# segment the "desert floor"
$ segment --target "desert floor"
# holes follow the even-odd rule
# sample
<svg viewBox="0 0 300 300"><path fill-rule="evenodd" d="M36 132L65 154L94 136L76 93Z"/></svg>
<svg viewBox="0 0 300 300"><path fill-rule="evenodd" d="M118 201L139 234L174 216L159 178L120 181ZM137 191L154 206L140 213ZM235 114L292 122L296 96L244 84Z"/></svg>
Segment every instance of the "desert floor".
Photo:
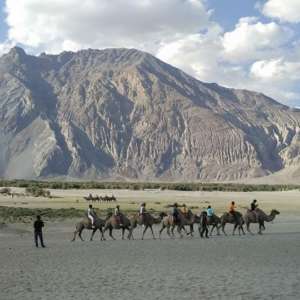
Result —
<svg viewBox="0 0 300 300"><path fill-rule="evenodd" d="M166 205L175 201L201 209L209 203L215 207L218 214L223 212L226 208L228 201L234 200L241 206L240 211L254 198L258 198L261 208L267 211L273 208L280 210L281 214L271 223L266 223L266 230L263 235L227 236L213 236L209 239L200 239L197 233L193 239L189 237L170 239L164 234L162 240L152 240L149 234L145 240L140 240L141 228L137 228L134 233L135 241L120 240L120 234L116 233L117 240L100 241L97 234L93 242L70 241L74 228L75 220L51 222L47 221L44 234L46 245L45 249L34 247L31 224L9 224L0 226L0 300L71 299L199 299L300 299L300 191L266 193L214 193L158 191L113 191L122 207L135 207L142 201L147 201L149 208L162 208ZM76 207L83 208L87 205L81 198L88 191L53 191L53 194L63 198L46 199L40 198L0 198L0 205L32 207ZM111 194L111 191L90 191L97 194ZM87 241L90 233L85 231L84 236ZM108 204L94 204L103 208ZM232 227L228 225L227 232L231 232ZM257 231L257 227L253 224L253 231ZM159 225L155 229L156 236Z"/></svg>

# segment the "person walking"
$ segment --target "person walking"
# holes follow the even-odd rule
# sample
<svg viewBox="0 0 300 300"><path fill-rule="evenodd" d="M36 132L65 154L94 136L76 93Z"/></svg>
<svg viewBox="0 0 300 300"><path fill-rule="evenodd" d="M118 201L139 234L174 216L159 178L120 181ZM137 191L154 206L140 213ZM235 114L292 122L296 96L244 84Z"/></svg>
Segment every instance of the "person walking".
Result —
<svg viewBox="0 0 300 300"><path fill-rule="evenodd" d="M201 238L203 238L205 233L205 237L208 238L209 238L208 233L208 226L207 211L203 211L201 215L202 215L201 218L201 230L200 234Z"/></svg>
<svg viewBox="0 0 300 300"><path fill-rule="evenodd" d="M175 224L179 223L179 213L178 204L176 203L174 203L172 211L173 220L174 224Z"/></svg>
<svg viewBox="0 0 300 300"><path fill-rule="evenodd" d="M41 247L45 248L44 242L43 239L43 233L42 229L44 226L44 222L42 220L40 215L38 215L35 222L34 223L33 228L34 226L34 238L36 247L38 247L38 240L40 240Z"/></svg>

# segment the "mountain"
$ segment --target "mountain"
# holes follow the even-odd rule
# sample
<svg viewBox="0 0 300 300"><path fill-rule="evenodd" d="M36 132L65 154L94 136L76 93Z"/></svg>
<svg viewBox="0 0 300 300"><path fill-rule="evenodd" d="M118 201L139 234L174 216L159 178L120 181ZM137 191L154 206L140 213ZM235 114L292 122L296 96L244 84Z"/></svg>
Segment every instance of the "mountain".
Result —
<svg viewBox="0 0 300 300"><path fill-rule="evenodd" d="M82 50L76 53L66 52L56 55L31 56L26 54L23 49L16 47L0 58L0 177L11 178L40 178L57 177L95 179L181 180L236 180L258 177L281 172L292 167L296 177L300 175L300 111L285 106L260 93L225 88L213 83L203 83L147 53L131 49Z"/></svg>

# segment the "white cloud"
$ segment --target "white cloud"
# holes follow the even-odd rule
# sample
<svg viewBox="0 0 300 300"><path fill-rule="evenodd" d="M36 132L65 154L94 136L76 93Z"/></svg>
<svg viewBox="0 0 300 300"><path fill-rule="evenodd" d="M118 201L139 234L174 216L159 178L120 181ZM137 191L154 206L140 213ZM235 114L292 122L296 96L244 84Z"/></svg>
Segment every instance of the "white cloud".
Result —
<svg viewBox="0 0 300 300"><path fill-rule="evenodd" d="M275 22L262 23L258 18L249 17L240 19L237 23L233 31L226 32L216 23L210 20L212 12L207 10L205 4L207 0L50 0L45 1L37 0L6 0L7 21L9 28L8 36L10 40L4 44L0 45L0 54L7 51L9 45L19 43L32 53L42 52L57 53L66 50L76 51L83 48L130 47L144 50L157 56L161 59L182 69L201 80L218 83L229 87L244 88L255 90L266 93L282 102L293 103L300 102L300 89L296 87L299 80L299 65L295 62L300 61L300 43L293 42L293 32L288 26ZM266 10L274 0L269 0L262 9L266 15Z"/></svg>
<svg viewBox="0 0 300 300"><path fill-rule="evenodd" d="M251 75L259 79L265 80L280 81L285 80L292 81L296 81L300 79L300 62L287 61L282 58L266 60L256 61L251 67Z"/></svg>
<svg viewBox="0 0 300 300"><path fill-rule="evenodd" d="M268 0L262 8L262 12L268 17L277 18L284 22L299 23L300 21L300 1L298 0Z"/></svg>
<svg viewBox="0 0 300 300"><path fill-rule="evenodd" d="M181 69L185 70L188 73L202 80L211 81L216 80L215 76L215 72L218 68L218 58L221 52L222 47L221 42L221 38L222 29L216 24L205 33L192 34L161 46L157 53L157 57L176 66Z"/></svg>
<svg viewBox="0 0 300 300"><path fill-rule="evenodd" d="M0 43L0 56L8 52L11 48L15 46L15 43L8 41L4 41L6 42Z"/></svg>
<svg viewBox="0 0 300 300"><path fill-rule="evenodd" d="M252 52L244 50L244 61L227 56L224 44L224 37L226 35L219 26L215 25L206 33L189 35L184 38L174 41L161 47L158 53L159 58L172 64L201 80L211 82L216 82L224 86L258 91L266 94L284 103L293 105L300 102L300 91L297 84L300 78L300 63L296 63L300 56L300 44L295 43L292 48L278 46L282 43L270 38L269 44L265 43L265 48L257 55L252 54L258 52L256 47ZM253 19L248 19L247 22L256 25ZM278 39L285 40L279 34ZM260 56L265 59L256 59ZM278 33L282 30L278 28Z"/></svg>
<svg viewBox="0 0 300 300"><path fill-rule="evenodd" d="M206 27L209 22L209 13L203 4L202 0L132 0L128 1L120 0L63 0L49 0L45 1L35 0L7 0L6 9L8 16L7 20L9 27L9 38L26 46L38 48L50 52L59 52L63 50L72 50L80 48L131 47L146 49L150 51L155 51L161 42L166 42L200 30Z"/></svg>
<svg viewBox="0 0 300 300"><path fill-rule="evenodd" d="M270 52L274 52L278 51L279 47L283 45L289 41L293 35L291 30L285 27L279 25L274 22L268 23L262 23L257 20L257 18L251 18L241 18L233 31L225 33L223 38L224 54L225 59L236 62L238 61L242 62L254 59L259 59L270 55Z"/></svg>

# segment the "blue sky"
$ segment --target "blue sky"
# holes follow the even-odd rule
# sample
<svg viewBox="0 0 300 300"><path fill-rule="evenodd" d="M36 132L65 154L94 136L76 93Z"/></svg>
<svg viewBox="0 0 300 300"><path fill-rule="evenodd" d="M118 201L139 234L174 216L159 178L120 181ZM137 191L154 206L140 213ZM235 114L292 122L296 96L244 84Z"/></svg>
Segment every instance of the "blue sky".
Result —
<svg viewBox="0 0 300 300"><path fill-rule="evenodd" d="M74 51L85 48L130 47L140 49L151 53L166 62L176 66L202 81L218 83L225 86L260 91L287 105L300 107L300 1L296 0L134 0L127 1L121 0L49 0L45 1L35 0L0 0L0 55L6 52L14 45L21 45L28 53L37 54L41 52L58 53L65 50ZM7 8L7 16L3 15L5 4ZM9 17L9 25L5 22Z"/></svg>
<svg viewBox="0 0 300 300"><path fill-rule="evenodd" d="M2 0L0 0L0 8L1 6L0 15L0 42L3 42L5 40L7 32L7 27L5 22L4 7L4 1Z"/></svg>

